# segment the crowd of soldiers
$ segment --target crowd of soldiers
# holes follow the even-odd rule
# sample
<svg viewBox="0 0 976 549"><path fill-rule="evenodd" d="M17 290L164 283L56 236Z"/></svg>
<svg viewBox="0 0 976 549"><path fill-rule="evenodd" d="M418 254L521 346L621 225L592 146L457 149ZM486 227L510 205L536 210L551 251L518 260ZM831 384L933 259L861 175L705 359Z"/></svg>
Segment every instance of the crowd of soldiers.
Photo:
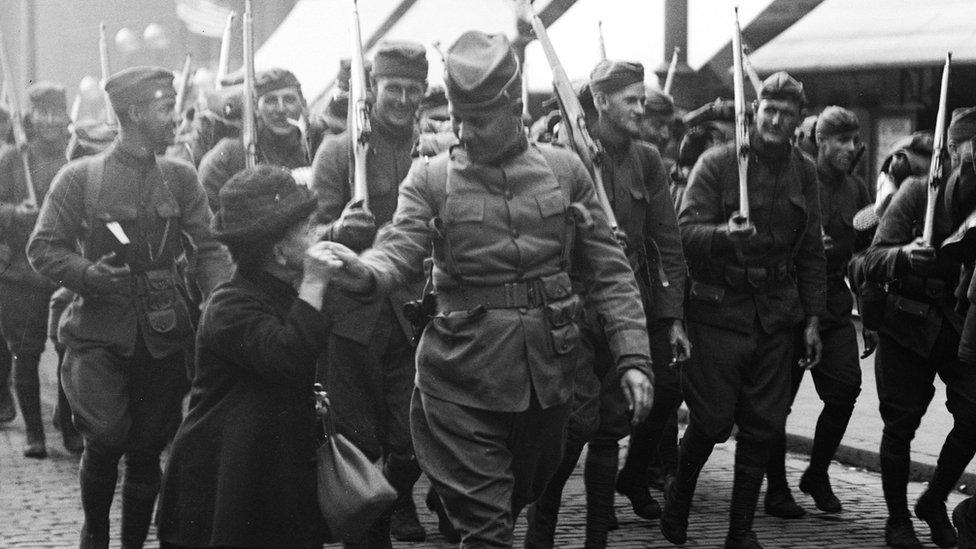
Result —
<svg viewBox="0 0 976 549"><path fill-rule="evenodd" d="M833 493L827 469L844 435L861 389L860 359L874 353L882 420L881 479L889 515L884 538L889 547L920 548L907 498L911 441L941 377L954 421L926 490L913 507L939 547L976 547L976 507L967 499L950 518L944 503L976 451L976 317L971 216L976 210L976 108L956 109L946 134L952 171L937 197L934 245L919 237L925 216L932 134L905 135L881 165L875 190L854 174L863 148L858 118L846 107L828 106L802 127L808 106L803 84L783 71L769 76L758 93L748 131L750 225L736 222L740 201L738 161L728 102L717 101L680 118L671 97L649 85L641 64L604 59L577 92L601 155L596 166L618 226L602 211L592 174L567 146L558 108L533 125L523 115L521 65L506 37L469 30L444 52L445 89L428 89L427 48L416 42L383 42L370 62L371 113L367 168L368 208L350 190L351 135L346 129L349 64L321 114L311 116L298 79L284 68L257 73L257 168L246 169L246 147L240 131L242 76L228 78L221 90L203 90L185 113L175 113L174 73L157 67L126 68L104 82L117 123L105 129L70 119L63 85L35 82L28 91L27 149L9 144L0 155L0 352L0 423L16 417L10 375L26 430L26 458L47 456L37 365L49 337L58 351L60 392L55 420L68 450L80 453L81 548L108 547L120 459L123 455L121 546L142 548L155 514L163 547L320 547L327 539L370 549L427 539L411 493L422 473L431 479L426 501L444 537L465 547L511 547L517 517L527 520L526 548L553 547L563 488L585 449L586 547L606 547L618 492L672 544L686 543L695 486L714 446L736 430L735 468L725 548L760 548L752 523L765 479L764 513L796 520L806 512L793 498L785 473L785 422L807 369L823 402L809 464L798 485L824 513L850 512ZM342 540L322 526L314 497L313 392L316 380L326 388L338 430L381 467L398 500L359 536ZM689 422L678 445L677 409L685 402ZM619 464L620 442L628 436L626 461ZM173 443L165 474L159 456ZM663 505L651 495L651 485L663 489Z"/></svg>

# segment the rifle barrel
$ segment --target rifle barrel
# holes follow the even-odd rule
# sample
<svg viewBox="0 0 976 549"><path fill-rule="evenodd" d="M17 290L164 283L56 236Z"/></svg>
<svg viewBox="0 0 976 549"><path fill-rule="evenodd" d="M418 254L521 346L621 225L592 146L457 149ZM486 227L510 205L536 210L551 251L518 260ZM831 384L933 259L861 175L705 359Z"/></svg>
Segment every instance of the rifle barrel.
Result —
<svg viewBox="0 0 976 549"><path fill-rule="evenodd" d="M351 15L351 62L349 114L349 130L352 141L351 154L351 167L350 171L353 202L362 202L362 207L368 211L368 195L367 162L369 147L370 122L369 107L366 96L366 81L365 64L357 0L353 0Z"/></svg>
<svg viewBox="0 0 976 549"><path fill-rule="evenodd" d="M254 57L252 0L245 0L245 9L242 21L243 26L244 64L243 115L242 126L242 136L245 149L246 168L254 168L257 162L256 104Z"/></svg>
<svg viewBox="0 0 976 549"><path fill-rule="evenodd" d="M677 69L678 60L678 56L680 48L675 46L662 90L665 95L670 95L673 84L674 77Z"/></svg>
<svg viewBox="0 0 976 549"><path fill-rule="evenodd" d="M101 81L106 110L106 123L112 127L117 124L116 116L107 92L104 91L105 85L111 74L108 49L106 24L103 20L99 26L99 49L100 59Z"/></svg>
<svg viewBox="0 0 976 549"><path fill-rule="evenodd" d="M223 87L221 81L225 78L228 73L229 66L230 47L232 36L233 25L237 16L236 12L231 11L228 15L222 37L215 86L218 91Z"/></svg>
<svg viewBox="0 0 976 549"><path fill-rule="evenodd" d="M734 105L736 126L735 141L738 159L739 185L739 218L745 222L749 221L750 211L748 197L748 179L749 139L746 121L746 110L743 75L743 60L741 40L741 33L738 18L738 7L734 7L734 22L732 37L733 59Z"/></svg>
<svg viewBox="0 0 976 549"><path fill-rule="evenodd" d="M933 144L933 153L930 165L926 209L923 230L923 238L928 247L933 245L935 213L939 192L946 180L945 147L947 97L951 66L951 52L947 52L945 61L940 89L940 99Z"/></svg>
<svg viewBox="0 0 976 549"><path fill-rule="evenodd" d="M23 127L23 121L18 98L16 92L17 87L14 83L12 70L9 60L2 31L0 31L0 71L2 71L3 81L5 85L12 126L16 145L21 159L26 185L26 189L28 196L27 201L34 206L38 206L37 194L34 188L28 155L26 134Z"/></svg>

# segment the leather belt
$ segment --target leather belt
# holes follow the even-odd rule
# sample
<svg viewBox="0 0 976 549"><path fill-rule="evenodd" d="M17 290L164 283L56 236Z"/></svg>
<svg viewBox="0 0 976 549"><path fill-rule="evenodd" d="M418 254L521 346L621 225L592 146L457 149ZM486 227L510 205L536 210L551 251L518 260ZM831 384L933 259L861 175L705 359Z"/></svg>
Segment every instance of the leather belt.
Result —
<svg viewBox="0 0 976 549"><path fill-rule="evenodd" d="M438 311L445 312L474 309L480 306L489 309L534 308L544 305L544 297L538 280L529 280L493 286L470 287L470 286L437 291Z"/></svg>

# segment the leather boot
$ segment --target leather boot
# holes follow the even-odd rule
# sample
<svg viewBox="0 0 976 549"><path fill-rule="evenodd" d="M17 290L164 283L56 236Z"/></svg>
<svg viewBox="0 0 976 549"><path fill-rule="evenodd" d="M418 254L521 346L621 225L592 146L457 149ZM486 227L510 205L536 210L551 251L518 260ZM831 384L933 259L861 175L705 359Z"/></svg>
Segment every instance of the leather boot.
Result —
<svg viewBox="0 0 976 549"><path fill-rule="evenodd" d="M682 546L687 540L688 518L695 489L700 472L712 451L713 445L695 433L692 427L689 427L681 441L677 473L674 477L669 478L664 489L665 502L660 521L660 529L664 537L673 544Z"/></svg>
<svg viewBox="0 0 976 549"><path fill-rule="evenodd" d="M595 444L591 442L584 469L584 483L586 492L587 514L584 547L588 549L601 549L606 547L610 520L610 513L613 508L614 496L614 487L618 463L618 451L616 441L611 446L607 440L605 444Z"/></svg>
<svg viewBox="0 0 976 549"><path fill-rule="evenodd" d="M769 442L769 456L766 466L767 487L764 502L764 508L767 515L788 519L798 518L805 515L805 510L797 504L792 495L786 478L785 463L785 436L778 436Z"/></svg>
<svg viewBox="0 0 976 549"><path fill-rule="evenodd" d="M439 497L433 488L429 488L425 499L425 503L428 509L436 514L438 518L438 529L442 536L450 543L458 543L462 540L460 534L454 527Z"/></svg>
<svg viewBox="0 0 976 549"><path fill-rule="evenodd" d="M390 518L390 533L399 541L419 542L426 540L426 532L418 519L412 493L414 484L420 475L419 465L413 456L399 456L392 454L387 458L385 474L398 494L398 498L394 505L392 514Z"/></svg>
<svg viewBox="0 0 976 549"><path fill-rule="evenodd" d="M0 339L0 423L8 423L12 421L16 418L16 405L10 389L10 380L12 369L12 357L8 349L6 342Z"/></svg>
<svg viewBox="0 0 976 549"><path fill-rule="evenodd" d="M122 491L122 507L121 540L123 549L141 549L144 545L152 519L157 495L159 488L159 484L146 484L133 482L126 479L123 484Z"/></svg>
<svg viewBox="0 0 976 549"><path fill-rule="evenodd" d="M801 478L799 485L801 491L811 496L814 500L817 508L826 513L838 513L842 511L842 505L832 490L829 479L825 474L821 476L816 476L808 469Z"/></svg>
<svg viewBox="0 0 976 549"><path fill-rule="evenodd" d="M976 498L970 497L958 504L952 514L953 523L957 530L958 538L957 545L958 549L976 549Z"/></svg>
<svg viewBox="0 0 976 549"><path fill-rule="evenodd" d="M25 457L37 459L47 458L46 444L42 419L38 368L39 356L21 354L14 359L15 373L15 387L18 401L25 424L26 444L23 453Z"/></svg>
<svg viewBox="0 0 976 549"><path fill-rule="evenodd" d="M86 449L82 456L79 476L82 508L84 513L84 523L81 533L80 548L85 549L106 549L109 544L109 513L117 482L117 468L118 458L111 458L97 454L92 449Z"/></svg>
<svg viewBox="0 0 976 549"><path fill-rule="evenodd" d="M555 530L561 505L562 494L565 484L575 469L584 445L582 441L567 438L562 461L545 488L538 500L527 509L527 527L524 544L525 549L551 549L554 545Z"/></svg>
<svg viewBox="0 0 976 549"><path fill-rule="evenodd" d="M746 549L755 549L763 547L757 541L753 528L754 515L763 479L764 470L758 467L736 464L735 469L732 496L729 519L729 528L725 544L725 548Z"/></svg>
<svg viewBox="0 0 976 549"><path fill-rule="evenodd" d="M886 522L885 529L885 538L886 544L890 547L902 549L921 549L924 547L916 536L913 525L910 518L893 518L889 517Z"/></svg>
<svg viewBox="0 0 976 549"><path fill-rule="evenodd" d="M973 445L959 440L959 427L954 427L941 450L936 469L927 489L919 499L915 506L915 515L925 521L929 526L933 543L940 547L951 547L957 544L957 534L948 518L945 503L947 496L955 486L967 465L973 457Z"/></svg>

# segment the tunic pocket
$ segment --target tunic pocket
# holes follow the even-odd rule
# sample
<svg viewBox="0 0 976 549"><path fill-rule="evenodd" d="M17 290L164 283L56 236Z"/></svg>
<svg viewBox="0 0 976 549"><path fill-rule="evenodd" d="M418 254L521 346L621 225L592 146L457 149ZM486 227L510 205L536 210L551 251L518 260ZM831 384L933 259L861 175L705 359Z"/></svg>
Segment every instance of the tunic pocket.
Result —
<svg viewBox="0 0 976 549"><path fill-rule="evenodd" d="M536 201L539 207L541 217L545 218L564 213L566 208L565 200L561 189L556 189L539 194L535 196Z"/></svg>

